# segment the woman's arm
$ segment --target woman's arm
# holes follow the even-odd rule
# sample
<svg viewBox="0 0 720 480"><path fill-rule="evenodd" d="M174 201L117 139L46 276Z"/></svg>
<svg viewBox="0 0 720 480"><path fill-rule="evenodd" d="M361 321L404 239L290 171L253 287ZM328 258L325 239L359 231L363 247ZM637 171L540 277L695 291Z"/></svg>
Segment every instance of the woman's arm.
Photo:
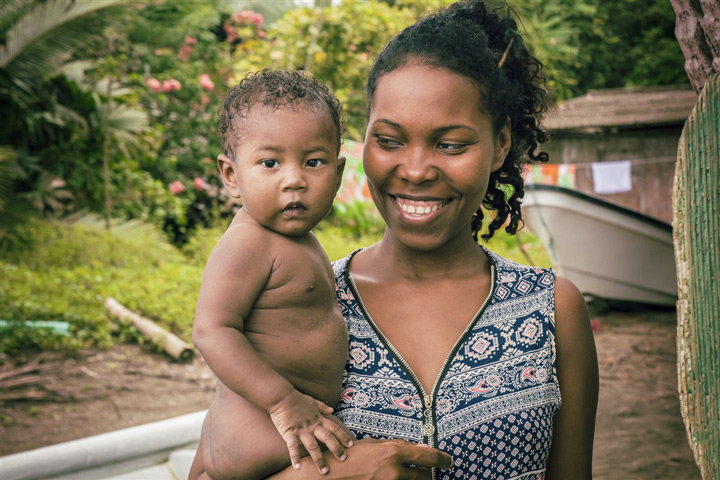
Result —
<svg viewBox="0 0 720 480"><path fill-rule="evenodd" d="M546 476L547 480L580 480L592 478L592 454L596 412L598 396L598 366L594 340L586 304L580 291L568 280L559 276L556 281L555 308L555 316L558 380L562 398L562 406L554 418L553 436Z"/></svg>
<svg viewBox="0 0 720 480"><path fill-rule="evenodd" d="M447 454L425 445L421 445L401 440L384 440L364 439L355 442L352 448L346 450L347 459L341 462L325 451L326 460L329 467L329 473L323 476L313 467L312 460L308 456L302 459L302 467L299 471L289 467L268 478L275 480L324 479L376 479L381 480L418 479L430 479L430 467L445 469L452 467L452 458Z"/></svg>

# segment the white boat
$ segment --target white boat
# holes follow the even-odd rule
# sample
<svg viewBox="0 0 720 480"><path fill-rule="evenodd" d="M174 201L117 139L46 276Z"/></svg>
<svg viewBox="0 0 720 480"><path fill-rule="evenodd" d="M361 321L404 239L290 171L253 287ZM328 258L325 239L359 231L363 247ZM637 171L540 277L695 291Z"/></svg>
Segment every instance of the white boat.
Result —
<svg viewBox="0 0 720 480"><path fill-rule="evenodd" d="M200 436L201 427L206 411L201 411L168 419L27 451L0 457L0 479L5 480L73 480L82 479L105 480L186 480Z"/></svg>
<svg viewBox="0 0 720 480"><path fill-rule="evenodd" d="M529 184L522 205L523 221L541 239L549 253L558 273L568 278L590 299L596 298L608 301L671 307L677 300L677 286L671 224L616 204L564 187L535 184Z"/></svg>

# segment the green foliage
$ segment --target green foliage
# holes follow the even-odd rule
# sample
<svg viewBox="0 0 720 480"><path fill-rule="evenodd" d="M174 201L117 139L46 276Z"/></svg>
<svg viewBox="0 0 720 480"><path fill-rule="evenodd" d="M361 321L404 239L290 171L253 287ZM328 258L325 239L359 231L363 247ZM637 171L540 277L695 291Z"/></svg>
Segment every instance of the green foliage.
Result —
<svg viewBox="0 0 720 480"><path fill-rule="evenodd" d="M363 137L365 109L364 86L367 72L374 58L392 37L427 11L427 7L447 3L441 1L407 2L401 6L392 6L376 0L345 0L340 5L323 8L306 8L290 10L268 30L266 38L249 39L235 52L234 83L247 73L265 67L303 70L311 73L332 87L345 109L349 138L360 141Z"/></svg>
<svg viewBox="0 0 720 480"><path fill-rule="evenodd" d="M322 229L324 224L330 224L342 229L345 233L353 236L359 238L365 235L380 235L385 231L385 226L384 222L371 201L352 200L344 203L337 201L334 204L331 213L321 226Z"/></svg>
<svg viewBox="0 0 720 480"><path fill-rule="evenodd" d="M355 232L349 232L341 227L325 223L321 223L314 233L325 250L331 261L334 261L343 258L358 248L366 247L379 241L382 237L382 232L375 231L358 234Z"/></svg>
<svg viewBox="0 0 720 480"><path fill-rule="evenodd" d="M186 261L185 257L163 239L163 235L151 226L137 222L115 224L111 234L104 230L99 217L87 216L70 225L33 221L25 223L10 240L6 239L0 246L3 260L0 264L0 302L3 319L14 322L0 344L0 352L11 354L29 350L50 349L69 351L87 346L107 347L114 342L115 326L103 308L104 299L111 295L129 308L147 317L184 338L189 340L202 267ZM26 326L23 321L68 321L71 333L69 337Z"/></svg>
<svg viewBox="0 0 720 480"><path fill-rule="evenodd" d="M527 33L531 50L543 63L551 92L560 100L582 94L592 89L632 86L672 85L687 84L687 78L683 68L684 58L674 35L675 15L671 4L666 0L610 0L599 2L564 0L508 0L519 13Z"/></svg>

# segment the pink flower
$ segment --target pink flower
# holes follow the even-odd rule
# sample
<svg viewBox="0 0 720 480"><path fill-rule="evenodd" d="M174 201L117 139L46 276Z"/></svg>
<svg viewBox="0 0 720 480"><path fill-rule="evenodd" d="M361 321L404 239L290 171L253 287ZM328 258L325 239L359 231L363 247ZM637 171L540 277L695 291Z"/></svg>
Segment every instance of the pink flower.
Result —
<svg viewBox="0 0 720 480"><path fill-rule="evenodd" d="M148 86L153 92L157 93L161 91L162 89L162 85L160 81L155 78L150 78L146 80L147 87Z"/></svg>
<svg viewBox="0 0 720 480"><path fill-rule="evenodd" d="M181 85L179 81L175 79L169 79L171 80L166 80L162 83L162 87L163 91L168 92L181 89Z"/></svg>
<svg viewBox="0 0 720 480"><path fill-rule="evenodd" d="M600 320L596 318L591 320L591 325L592 331L596 333L599 332L603 330L603 326Z"/></svg>
<svg viewBox="0 0 720 480"><path fill-rule="evenodd" d="M194 186L196 190L203 190L207 188L207 184L204 179L200 178L201 177L196 177L193 182Z"/></svg>
<svg viewBox="0 0 720 480"><path fill-rule="evenodd" d="M192 53L193 49L191 45L185 44L180 49L178 53L178 58L183 61L187 61Z"/></svg>
<svg viewBox="0 0 720 480"><path fill-rule="evenodd" d="M168 187L169 191L174 195L176 195L184 191L185 187L183 183L178 180L174 180L176 181L171 182Z"/></svg>
<svg viewBox="0 0 720 480"><path fill-rule="evenodd" d="M257 33L259 38L266 38L266 32L263 30L258 30Z"/></svg>
<svg viewBox="0 0 720 480"><path fill-rule="evenodd" d="M258 26L262 24L264 20L262 14L258 13L254 13L252 17L251 18L253 23Z"/></svg>
<svg viewBox="0 0 720 480"><path fill-rule="evenodd" d="M211 164L213 163L211 158L209 157L204 157L202 160L203 163L207 164Z"/></svg>
<svg viewBox="0 0 720 480"><path fill-rule="evenodd" d="M191 45L197 44L198 41L197 38L187 35L186 35L184 40L186 44Z"/></svg>
<svg viewBox="0 0 720 480"><path fill-rule="evenodd" d="M235 28L228 24L227 24L223 27L227 34L227 42L231 42L235 41L238 37L237 30L236 32Z"/></svg>
<svg viewBox="0 0 720 480"><path fill-rule="evenodd" d="M206 90L209 91L213 91L215 87L214 83L207 74L202 74L199 78L199 82L201 87Z"/></svg>
<svg viewBox="0 0 720 480"><path fill-rule="evenodd" d="M210 102L210 97L206 96L208 95L203 94L202 96L201 94L201 107L203 107L203 108L209 104Z"/></svg>

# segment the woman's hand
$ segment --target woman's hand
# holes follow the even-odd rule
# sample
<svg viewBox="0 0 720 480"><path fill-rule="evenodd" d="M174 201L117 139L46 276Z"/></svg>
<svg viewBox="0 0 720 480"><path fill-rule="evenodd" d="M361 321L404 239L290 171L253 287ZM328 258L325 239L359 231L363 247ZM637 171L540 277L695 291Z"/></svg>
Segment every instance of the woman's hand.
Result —
<svg viewBox="0 0 720 480"><path fill-rule="evenodd" d="M354 446L347 452L347 459L341 463L333 457L327 454L327 462L331 468L327 475L317 475L312 469L304 468L299 471L289 467L269 478L277 480L292 479L311 479L315 478L330 479L404 480L431 479L431 468L449 469L453 463L452 458L447 454L428 446L395 439L387 440L364 439L355 442ZM310 466L312 460L306 457L300 461L305 466Z"/></svg>
<svg viewBox="0 0 720 480"><path fill-rule="evenodd" d="M337 460L344 461L346 457L345 448L353 445L354 435L346 428L342 422L332 415L333 409L323 403L297 391L293 390L290 394L271 408L268 412L276 428L287 444L292 466L297 469L301 468L302 446L306 450L314 462L319 472L323 474L327 473L328 469L326 460L323 455L318 441L324 444Z"/></svg>

